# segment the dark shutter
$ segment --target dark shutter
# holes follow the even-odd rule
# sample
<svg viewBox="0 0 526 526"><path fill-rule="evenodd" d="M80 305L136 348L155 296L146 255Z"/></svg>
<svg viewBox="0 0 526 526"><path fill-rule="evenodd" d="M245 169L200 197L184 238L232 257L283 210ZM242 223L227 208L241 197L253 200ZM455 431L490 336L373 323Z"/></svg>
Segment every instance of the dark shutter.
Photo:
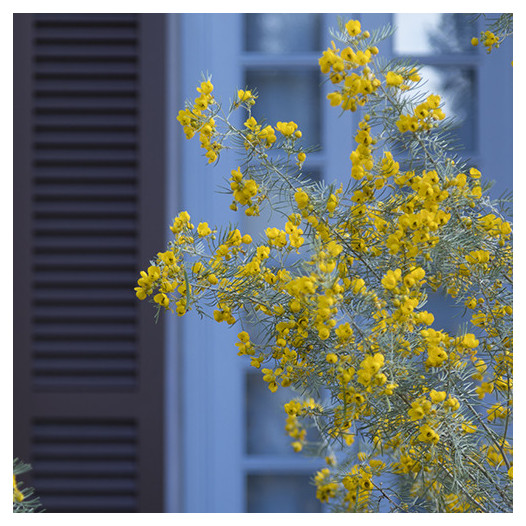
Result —
<svg viewBox="0 0 526 526"><path fill-rule="evenodd" d="M163 512L163 328L153 324L151 307L139 303L133 291L139 270L147 266L149 257L163 244L164 223L165 19L162 15L106 14L39 14L14 16L14 455L33 464L31 482L48 512Z"/></svg>

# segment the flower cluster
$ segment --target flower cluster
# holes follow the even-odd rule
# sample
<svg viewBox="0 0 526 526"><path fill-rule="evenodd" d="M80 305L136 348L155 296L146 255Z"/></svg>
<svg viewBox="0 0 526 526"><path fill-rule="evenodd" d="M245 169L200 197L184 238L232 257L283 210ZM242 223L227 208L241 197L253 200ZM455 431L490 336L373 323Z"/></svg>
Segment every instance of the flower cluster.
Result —
<svg viewBox="0 0 526 526"><path fill-rule="evenodd" d="M445 115L440 107L440 96L436 95L431 95L427 97L426 101L416 106L412 115L401 115L396 124L400 132L404 133L409 131L413 132L417 132L421 130L427 131L436 126L436 122L444 119Z"/></svg>
<svg viewBox="0 0 526 526"><path fill-rule="evenodd" d="M470 40L473 46L478 46L480 42L484 45L488 54L495 48L498 49L504 40L513 35L513 14L509 13L504 13L495 19L488 18L487 29L480 31L480 38L474 37Z"/></svg>
<svg viewBox="0 0 526 526"><path fill-rule="evenodd" d="M368 65L378 52L378 47L366 43L370 37L369 31L362 32L360 21L349 21L345 26L350 38L347 46L340 50L332 41L332 46L327 49L319 60L320 68L323 74L328 74L331 82L338 88L326 96L332 106L340 106L344 110L355 111L366 103L369 95L375 92L380 85L380 80L374 74Z"/></svg>
<svg viewBox="0 0 526 526"><path fill-rule="evenodd" d="M206 80L201 83L200 87L196 88L200 94L195 100L193 106L180 111L177 118L178 122L183 126L183 130L187 139L191 139L199 131L201 147L206 150L206 156L210 164L217 160L221 145L219 142L214 141L216 134L216 124L213 115L213 110L215 101L212 92L214 87L210 80Z"/></svg>
<svg viewBox="0 0 526 526"><path fill-rule="evenodd" d="M495 34L488 30L481 32L481 37L480 39L486 48L488 54L492 52L493 47L498 48L500 44L499 39ZM479 38L473 37L470 43L474 46L477 46L479 43Z"/></svg>
<svg viewBox="0 0 526 526"><path fill-rule="evenodd" d="M435 143L445 116L438 95L429 95L424 102L413 105L407 85L421 81L416 68L391 64L386 68L376 61L378 42L353 19L342 27L342 51L333 44L320 58L320 68L337 88L329 97L330 104L354 111L359 106L368 106L356 132L347 186L312 185L300 172L305 153L300 145L301 133L295 122L260 123L250 114L256 100L251 91L238 91L231 112L243 109L249 113L240 130L217 112L212 133L243 157L243 163L231 172L232 209L243 206L248 216L257 215L266 204L281 212L279 224L267 227L258 242L236 229L213 229L203 221L195 228L187 212L181 212L171 228L175 237L140 276L136 290L138 299L151 298L158 310L175 310L181 316L193 308L206 315L202 305L214 304L212 316L219 323L243 325L236 344L239 356L247 356L272 392L294 386L306 395L285 404L287 431L297 452L308 446L308 428L314 424L321 438L311 446L330 461L314 477L317 497L337 511L376 511L382 499L398 511L508 511L511 507L512 450L510 433L512 413L512 275L511 226L484 194L480 170L449 158ZM470 315L469 325L455 333L442 328L425 306L430 294L444 294ZM191 131L201 130L210 119L189 104L180 123ZM410 161L396 158L395 146L408 130L415 136ZM199 97L212 104L206 81ZM385 476L395 477L400 483L382 484Z"/></svg>

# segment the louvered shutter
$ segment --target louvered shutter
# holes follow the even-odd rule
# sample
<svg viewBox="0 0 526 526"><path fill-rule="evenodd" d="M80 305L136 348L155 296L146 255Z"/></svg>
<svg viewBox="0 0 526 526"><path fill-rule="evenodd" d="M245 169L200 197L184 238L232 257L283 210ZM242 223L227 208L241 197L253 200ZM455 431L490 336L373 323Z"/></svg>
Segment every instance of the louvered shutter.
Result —
<svg viewBox="0 0 526 526"><path fill-rule="evenodd" d="M165 21L163 15L105 14L40 14L14 15L14 455L33 464L33 474L26 482L33 484L48 512L163 512L163 329L153 323L151 308L138 302L133 291L139 270L148 265L148 258L163 244L164 218Z"/></svg>

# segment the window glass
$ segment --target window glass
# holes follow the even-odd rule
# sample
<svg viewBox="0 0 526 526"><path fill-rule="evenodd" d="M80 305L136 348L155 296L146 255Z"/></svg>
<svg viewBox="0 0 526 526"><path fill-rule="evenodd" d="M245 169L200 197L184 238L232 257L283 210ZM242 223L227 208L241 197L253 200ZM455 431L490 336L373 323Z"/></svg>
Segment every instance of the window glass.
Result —
<svg viewBox="0 0 526 526"><path fill-rule="evenodd" d="M293 398L295 394L288 389L279 388L274 394L270 391L259 372L251 372L246 375L246 390L247 454L295 454L290 444L292 440L285 431L286 414L282 406Z"/></svg>
<svg viewBox="0 0 526 526"><path fill-rule="evenodd" d="M305 144L320 144L321 140L320 135L321 122L320 111L320 79L317 71L275 69L271 70L247 71L246 76L246 83L249 88L257 88L259 96L253 109L253 115L258 121L263 119L274 126L279 121L287 122L292 121L296 122L303 134Z"/></svg>
<svg viewBox="0 0 526 526"><path fill-rule="evenodd" d="M395 54L404 55L433 55L463 52L473 53L477 50L470 43L471 37L477 34L473 15L462 13L421 13L417 14L397 13L393 15L393 23L397 29L394 37L393 46Z"/></svg>
<svg viewBox="0 0 526 526"><path fill-rule="evenodd" d="M321 511L321 504L315 497L316 490L311 481L310 475L248 475L247 480L247 512L296 513L316 513Z"/></svg>
<svg viewBox="0 0 526 526"><path fill-rule="evenodd" d="M289 436L285 429L287 415L284 409L284 404L299 396L291 389L281 387L273 394L268 388L268 384L262 380L261 372L253 370L246 375L246 411L247 439L246 448L248 454L268 454L291 455L298 459L299 454L294 452L291 443L294 439ZM307 430L307 440L312 443L321 440L316 428L310 427Z"/></svg>
<svg viewBox="0 0 526 526"><path fill-rule="evenodd" d="M317 51L321 48L320 41L321 15L317 14L297 13L289 14L277 13L265 13L261 14L245 14L245 45L247 51L277 54L295 52L302 52Z"/></svg>
<svg viewBox="0 0 526 526"><path fill-rule="evenodd" d="M455 118L461 125L454 133L464 149L471 152L475 151L477 147L476 127L477 101L477 94L474 69L465 67L449 66L440 67L436 66L423 66L420 71L423 81L417 91L421 91L423 96L426 93L440 94L443 105L443 109L447 118Z"/></svg>

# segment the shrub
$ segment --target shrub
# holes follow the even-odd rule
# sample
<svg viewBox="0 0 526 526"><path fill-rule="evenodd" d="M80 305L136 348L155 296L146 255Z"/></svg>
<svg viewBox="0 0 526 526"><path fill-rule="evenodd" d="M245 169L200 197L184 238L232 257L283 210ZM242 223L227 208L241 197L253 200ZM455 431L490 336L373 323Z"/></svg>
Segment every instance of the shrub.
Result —
<svg viewBox="0 0 526 526"><path fill-rule="evenodd" d="M139 299L151 299L158 312L169 309L182 316L192 309L207 317L211 305L216 322L241 326L237 348L263 376L272 392L291 385L299 395L285 405L287 429L295 451L308 450L326 458L327 466L314 476L318 498L336 511L377 511L381 500L393 511L482 512L512 511L512 269L511 226L488 195L479 170L458 158L451 134L454 123L444 115L439 94L421 95L419 67L406 61L382 61L376 45L391 34L390 27L368 33L355 20L341 23L332 43L319 60L320 68L334 87L327 100L343 113L359 111L363 116L355 133L348 182L339 186L311 181L301 170L310 149L302 145L302 133L295 122L259 123L251 113L258 96L254 89L239 90L226 112L214 96L211 78L204 78L197 89L198 97L179 112L178 119L188 140L197 135L209 163L218 162L224 149L232 149L240 159L227 180L233 210L243 210L248 217L270 210L281 222L266 229L256 241L232 226L212 227L203 221L195 226L186 210L176 217L171 228L174 237L142 273L135 290ZM437 325L425 302L432 293L451 297L471 318L453 335ZM310 444L307 439L307 427L315 425L322 440ZM243 125L236 128L231 115L246 111Z"/></svg>

